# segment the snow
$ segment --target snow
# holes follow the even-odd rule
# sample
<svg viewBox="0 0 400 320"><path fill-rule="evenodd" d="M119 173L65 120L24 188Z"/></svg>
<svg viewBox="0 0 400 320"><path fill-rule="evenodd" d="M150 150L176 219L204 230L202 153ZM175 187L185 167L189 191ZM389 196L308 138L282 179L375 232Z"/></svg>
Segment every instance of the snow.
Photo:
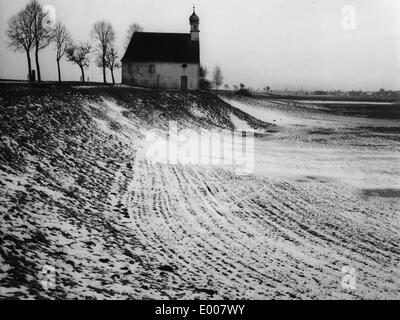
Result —
<svg viewBox="0 0 400 320"><path fill-rule="evenodd" d="M247 121L239 119L238 117L233 114L230 115L231 120L234 125L237 131L238 130L246 131L250 130L250 131L254 129L247 123Z"/></svg>
<svg viewBox="0 0 400 320"><path fill-rule="evenodd" d="M191 111L192 115L198 118L205 118L208 116L195 104L194 103L190 109L190 113Z"/></svg>
<svg viewBox="0 0 400 320"><path fill-rule="evenodd" d="M328 127L339 121L333 116L327 121L317 122L308 118L303 114L296 117L294 113L290 113L287 117L283 112L277 112L273 109L258 107L238 101L229 100L228 102L258 119L264 121L270 121L275 116L280 119L277 124L284 127L283 131L287 130L289 137L285 136L285 143L272 139L255 142L255 174L265 176L279 176L292 177L321 176L328 180L337 180L344 181L358 187L399 188L400 184L399 176L400 170L398 164L400 160L400 150L383 150L349 147L343 144L333 144L335 145L306 143L298 140L297 136L303 136L306 131L317 130L322 127ZM340 127L357 127L357 123L352 122L354 117L340 117ZM383 124L378 120L373 122L376 127ZM339 128L333 132L341 132ZM301 125L298 130L296 125ZM363 138L357 138L358 142Z"/></svg>
<svg viewBox="0 0 400 320"><path fill-rule="evenodd" d="M151 127L165 134L168 130L168 112L174 115L180 129L190 127L231 129L228 125L247 130L256 127L256 121L233 109L222 109L223 105L210 105L208 109L192 103L194 98L173 92L154 98L154 110L147 91L122 88L136 99L116 98L99 89L98 95L81 97L79 103L61 100L56 96L48 98L52 108L47 108L36 118L32 117L31 106L17 102L2 113L2 147L7 158L0 158L1 190L0 194L2 235L0 296L4 298L109 299L368 299L394 299L398 297L400 253L398 247L400 228L398 210L400 203L395 191L399 188L399 143L394 133L370 134L384 123L386 128L396 128L396 120L366 119L361 123L353 117L317 114L315 110L304 113L291 112L288 103L257 105L251 101L231 100L232 105L261 120L272 122L276 117L279 127L272 133L258 130L254 142L254 172L239 176L233 167L199 163L163 163L147 157L143 149L146 145L145 135ZM56 289L46 290L41 287L39 273L45 264L56 268ZM342 290L343 266L356 268L357 290ZM394 189L389 198L362 191L366 189ZM41 130L45 131L47 139L26 139ZM178 99L186 109L182 112L170 105ZM374 124L372 129L360 129L365 123ZM210 96L199 96L204 101L216 101ZM29 98L36 104L43 100L34 96ZM19 115L19 122L9 121ZM215 111L224 110L223 117ZM188 111L197 119L187 117Z"/></svg>
<svg viewBox="0 0 400 320"><path fill-rule="evenodd" d="M333 101L327 100L292 100L300 103L313 104L334 104L338 105L342 104L369 105L374 105L372 106L381 105L391 105L394 103L388 102L382 102L376 101L378 102L362 101L345 101L337 100Z"/></svg>
<svg viewBox="0 0 400 320"><path fill-rule="evenodd" d="M279 125L293 125L298 123L295 118L291 117L285 113L274 110L268 109L264 109L258 108L238 101L227 99L223 99L228 103L246 113L262 121L270 123L275 123Z"/></svg>

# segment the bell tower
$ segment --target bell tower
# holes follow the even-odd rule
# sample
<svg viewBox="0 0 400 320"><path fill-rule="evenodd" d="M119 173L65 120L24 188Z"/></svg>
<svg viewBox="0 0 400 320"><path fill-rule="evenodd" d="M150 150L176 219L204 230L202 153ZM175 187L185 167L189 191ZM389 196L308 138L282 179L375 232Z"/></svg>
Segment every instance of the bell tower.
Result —
<svg viewBox="0 0 400 320"><path fill-rule="evenodd" d="M194 41L199 41L199 36L200 32L199 27L199 22L200 22L199 18L196 14L195 12L195 8L193 5L193 14L192 14L189 19L190 23L191 30L190 28L191 40Z"/></svg>

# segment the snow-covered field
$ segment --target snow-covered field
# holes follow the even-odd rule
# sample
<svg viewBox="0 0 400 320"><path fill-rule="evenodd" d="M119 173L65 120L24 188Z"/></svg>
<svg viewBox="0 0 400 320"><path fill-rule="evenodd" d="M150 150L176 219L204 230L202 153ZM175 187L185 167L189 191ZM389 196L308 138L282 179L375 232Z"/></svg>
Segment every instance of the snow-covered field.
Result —
<svg viewBox="0 0 400 320"><path fill-rule="evenodd" d="M0 88L1 123L0 192L1 229L0 268L0 297L8 298L192 299L196 298L219 299L323 299L393 299L399 297L400 283L400 188L399 177L400 127L399 118L373 115L357 110L357 115L282 102L278 103L248 98L223 97L232 107L211 94L165 92L118 88L79 88L23 90L11 87ZM154 128L167 133L170 120L177 121L178 128L233 129L255 129L253 174L238 175L228 167L197 164L188 165L153 162L146 157L146 133ZM42 275L45 266L54 268L54 274Z"/></svg>

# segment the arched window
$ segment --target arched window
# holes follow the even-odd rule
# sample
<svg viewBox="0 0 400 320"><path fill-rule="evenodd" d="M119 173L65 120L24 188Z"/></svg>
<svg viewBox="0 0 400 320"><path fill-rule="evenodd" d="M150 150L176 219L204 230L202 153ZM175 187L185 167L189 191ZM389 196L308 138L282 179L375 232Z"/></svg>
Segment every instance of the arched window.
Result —
<svg viewBox="0 0 400 320"><path fill-rule="evenodd" d="M150 64L149 67L149 73L155 73L155 65L154 64Z"/></svg>

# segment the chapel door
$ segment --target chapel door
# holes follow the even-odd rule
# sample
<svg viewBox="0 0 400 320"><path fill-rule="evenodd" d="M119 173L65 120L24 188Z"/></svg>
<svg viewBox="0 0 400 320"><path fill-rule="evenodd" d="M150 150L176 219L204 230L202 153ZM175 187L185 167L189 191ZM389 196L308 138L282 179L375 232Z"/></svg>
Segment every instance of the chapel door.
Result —
<svg viewBox="0 0 400 320"><path fill-rule="evenodd" d="M188 88L188 77L186 76L182 76L181 79L181 90L182 90L186 91Z"/></svg>

